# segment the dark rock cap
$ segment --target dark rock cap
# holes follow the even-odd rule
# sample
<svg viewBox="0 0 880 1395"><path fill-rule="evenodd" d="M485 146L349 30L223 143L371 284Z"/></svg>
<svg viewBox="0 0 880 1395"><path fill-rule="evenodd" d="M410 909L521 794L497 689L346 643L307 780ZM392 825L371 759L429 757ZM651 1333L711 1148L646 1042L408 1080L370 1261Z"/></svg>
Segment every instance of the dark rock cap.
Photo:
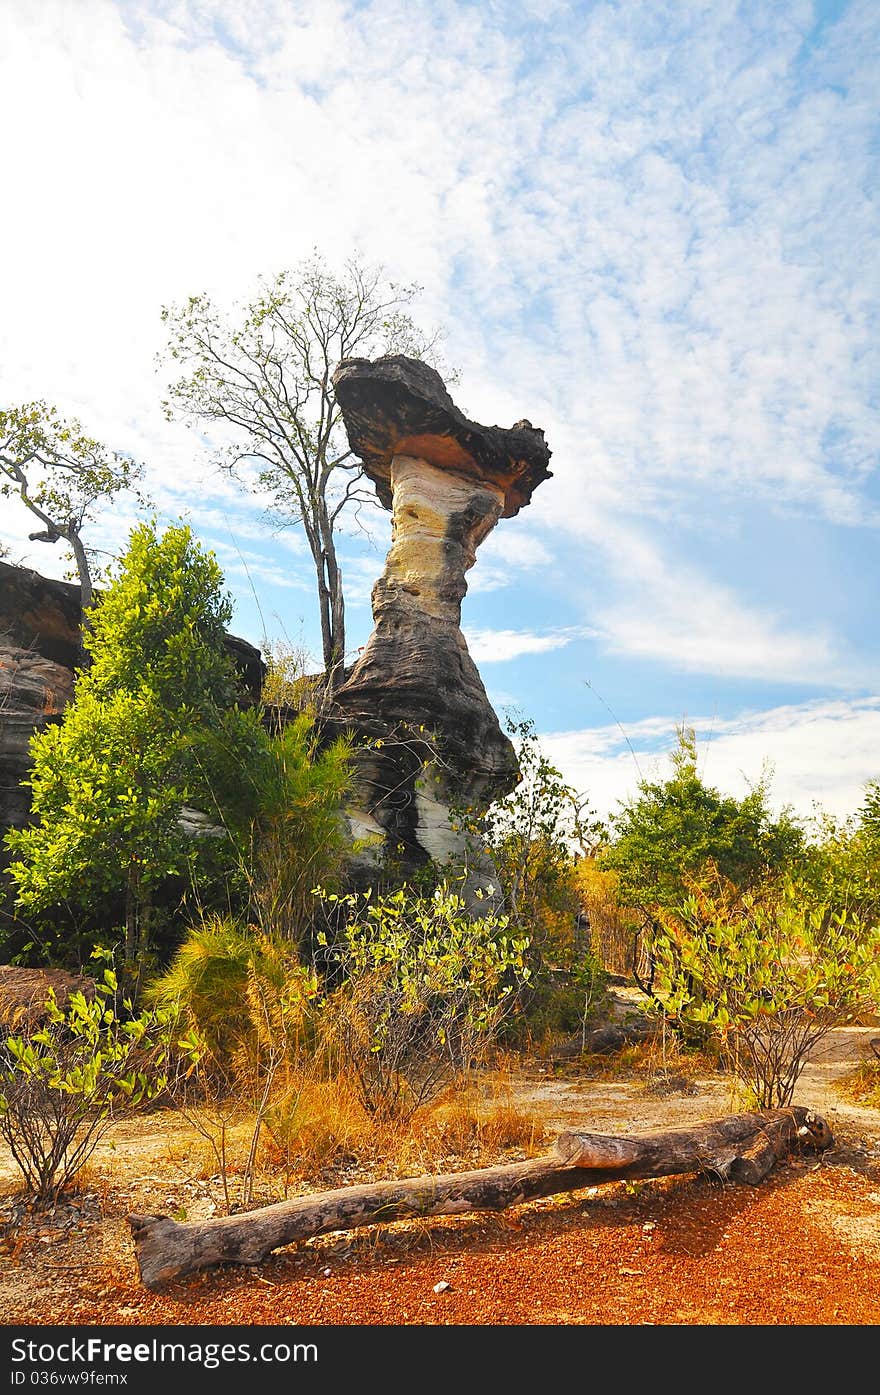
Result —
<svg viewBox="0 0 880 1395"><path fill-rule="evenodd" d="M533 490L552 474L547 467L550 455L543 431L524 419L511 428L487 427L469 420L454 404L439 374L425 362L402 355L391 355L372 360L354 358L341 361L333 374L333 384L352 450L359 456L383 506L391 508L390 469L394 455L407 455L422 459L434 466L487 481L505 490L504 518L513 516L530 501Z"/></svg>

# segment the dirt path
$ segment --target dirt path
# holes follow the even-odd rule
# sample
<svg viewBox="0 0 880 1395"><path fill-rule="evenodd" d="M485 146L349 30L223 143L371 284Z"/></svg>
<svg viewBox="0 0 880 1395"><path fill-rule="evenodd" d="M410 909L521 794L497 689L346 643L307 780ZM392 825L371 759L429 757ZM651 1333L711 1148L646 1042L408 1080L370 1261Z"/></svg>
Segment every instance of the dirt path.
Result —
<svg viewBox="0 0 880 1395"><path fill-rule="evenodd" d="M516 1096L526 1106L538 1110L553 1130L569 1128L577 1123L597 1131L624 1132L679 1126L742 1109L730 1078L716 1072L684 1078L682 1090L659 1093L664 1075L674 1080L682 1068L681 1061L664 1062L661 1048L655 1048L656 1094L650 1083L638 1078L582 1079L576 1068L555 1073L551 1065L520 1078ZM814 1049L797 1083L796 1100L824 1115L835 1133L848 1138L864 1136L866 1148L880 1147L880 1111L862 1108L843 1097L835 1085L861 1061L874 1058L870 1042L880 1037L880 1026L844 1026L830 1032ZM614 989L612 1017L624 1020L634 1012L639 998L637 991Z"/></svg>

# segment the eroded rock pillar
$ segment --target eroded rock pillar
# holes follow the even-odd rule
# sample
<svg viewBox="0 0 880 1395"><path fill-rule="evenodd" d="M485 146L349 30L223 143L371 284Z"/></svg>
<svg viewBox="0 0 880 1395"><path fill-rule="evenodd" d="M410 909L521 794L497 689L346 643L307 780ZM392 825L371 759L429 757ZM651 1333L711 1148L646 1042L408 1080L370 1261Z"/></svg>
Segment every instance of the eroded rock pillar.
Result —
<svg viewBox="0 0 880 1395"><path fill-rule="evenodd" d="M397 356L376 361L354 360L341 364L333 380L351 443L392 515L392 539L383 574L374 585L372 597L375 628L364 650L336 696L336 717L373 743L358 756L357 787L350 812L354 833L369 836L404 876L429 859L441 863L465 850L457 811L463 808L480 810L513 788L519 777L515 750L499 725L460 628L461 605L479 545L501 518L517 512L538 482L549 474L543 433L522 422L509 430L470 423L454 406L438 375L421 363Z"/></svg>

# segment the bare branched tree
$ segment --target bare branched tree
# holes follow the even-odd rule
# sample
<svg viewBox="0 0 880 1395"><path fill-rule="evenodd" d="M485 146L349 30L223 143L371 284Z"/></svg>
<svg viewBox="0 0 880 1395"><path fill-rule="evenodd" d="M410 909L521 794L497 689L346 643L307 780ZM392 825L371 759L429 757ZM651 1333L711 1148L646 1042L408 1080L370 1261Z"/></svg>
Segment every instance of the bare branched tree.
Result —
<svg viewBox="0 0 880 1395"><path fill-rule="evenodd" d="M258 493L271 499L280 518L303 527L315 568L325 671L331 688L346 658L343 585L335 541L341 512L375 500L348 445L332 386L332 372L342 359L398 352L433 361L439 335L424 336L406 311L420 288L389 282L382 267L372 267L353 257L339 275L331 273L317 252L298 267L262 281L256 299L226 317L204 293L161 312L170 337L163 359L180 365L183 374L169 385L166 415L220 428L219 465L235 473L241 466Z"/></svg>

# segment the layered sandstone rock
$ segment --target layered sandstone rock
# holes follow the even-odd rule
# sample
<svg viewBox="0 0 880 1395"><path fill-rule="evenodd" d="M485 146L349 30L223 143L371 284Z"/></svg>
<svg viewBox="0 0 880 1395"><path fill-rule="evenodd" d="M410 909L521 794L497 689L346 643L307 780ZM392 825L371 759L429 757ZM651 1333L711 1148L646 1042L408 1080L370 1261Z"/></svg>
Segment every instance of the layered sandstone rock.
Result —
<svg viewBox="0 0 880 1395"><path fill-rule="evenodd" d="M74 669L80 658L79 639L80 616L79 587L46 578L31 570L0 562L0 868L4 865L2 837L7 828L24 826L30 810L30 791L25 783L30 769L29 745L32 734L57 719L73 693Z"/></svg>
<svg viewBox="0 0 880 1395"><path fill-rule="evenodd" d="M357 359L341 362L333 380L351 446L376 486L380 500L392 510L392 545L372 597L375 628L360 658L336 694L337 718L375 743L358 757L358 778L352 818L354 831L371 834L407 873L430 859L441 862L463 850L451 811L457 806L482 808L514 787L519 777L515 751L499 725L460 629L461 604L467 590L466 573L474 564L477 548L500 519L512 517L529 501L534 488L550 475L544 433L525 420L508 429L472 423L456 408L437 373L423 363L398 355L372 361Z"/></svg>

